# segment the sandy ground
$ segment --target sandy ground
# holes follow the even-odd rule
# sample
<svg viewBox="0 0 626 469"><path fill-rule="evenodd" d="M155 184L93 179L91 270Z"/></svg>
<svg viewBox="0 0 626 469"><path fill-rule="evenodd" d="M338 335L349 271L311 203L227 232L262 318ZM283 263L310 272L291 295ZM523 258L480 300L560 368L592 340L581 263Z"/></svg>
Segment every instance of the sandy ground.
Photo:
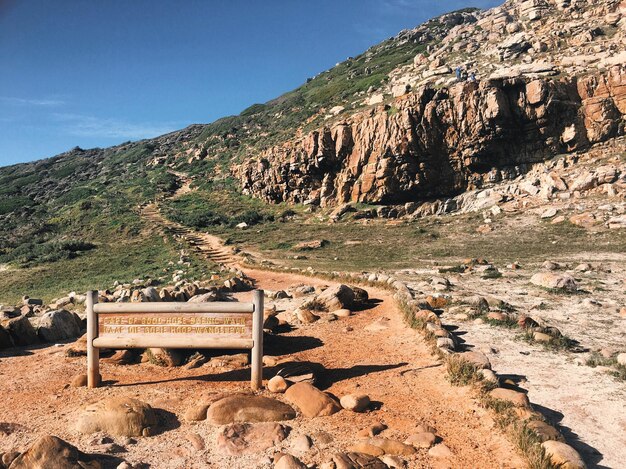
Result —
<svg viewBox="0 0 626 469"><path fill-rule="evenodd" d="M604 468L623 468L626 457L626 383L609 375L600 368L592 368L584 364L590 353L554 352L537 345L531 345L520 339L520 331L466 321L455 320L455 315L444 312L441 320L458 328L457 333L469 344L486 353L498 374L521 380L520 386L527 390L529 398L548 419L558 425L569 443L582 454L589 467ZM592 351L606 348L616 352L626 351L626 320L619 315L619 308L626 304L626 292L624 288L625 271L623 257L619 254L603 258L582 253L574 258L564 259L550 259L570 266L556 272L569 272L578 280L581 290L580 294L572 295L551 293L531 284L529 280L534 273L542 270L540 265L525 266L524 270L510 271L498 265L505 275L502 279L481 280L478 275L448 275L454 286L448 294L453 302L472 295L492 296L510 303L520 313L543 319L569 337L578 341L582 349ZM416 288L429 293L424 281L439 273L434 268L399 275ZM572 269L582 262L589 262L595 268L588 272L577 272Z"/></svg>
<svg viewBox="0 0 626 469"><path fill-rule="evenodd" d="M0 451L23 449L39 435L54 434L91 453L103 451L94 435L81 435L73 429L75 419L85 404L110 396L131 396L149 403L159 409L164 422L162 434L140 439L134 444L116 439L127 451L116 456L135 463L144 462L155 468L238 468L271 467L269 456L276 450L291 452L292 441L300 434L313 435L314 446L310 451L296 454L307 463L318 463L335 450L343 450L358 441L355 432L373 423L383 422L389 427L381 436L404 440L420 422L432 425L454 455L451 460L437 460L422 450L408 460L409 467L474 467L486 468L519 467L523 465L511 445L495 428L491 416L474 401L468 388L453 388L445 379L445 372L416 332L405 327L392 299L387 292L370 289L370 296L377 300L371 307L348 318L330 322L322 321L300 327L288 333L266 337L266 354L286 356L322 364L326 368L319 385L336 396L355 391L366 393L376 402L375 410L362 414L342 411L332 416L309 419L300 416L287 424L292 428L290 436L276 448L257 455L237 457L223 456L216 451L215 442L219 428L206 422L188 423L183 420L184 410L207 394L248 390L249 369L232 370L203 367L193 370L178 368L162 368L148 363L124 366L101 364L105 385L97 389L67 387L72 376L85 371L85 357L67 358L63 354L68 345L34 349L18 349L0 356L0 392L3 396L0 414L0 433ZM322 281L285 274L250 271L261 288L276 290L300 283L313 284ZM388 318L388 328L375 332L365 331L364 327L383 317ZM196 451L186 437L193 433L200 435L206 444L206 450ZM278 310L290 311L299 300L277 302ZM320 430L331 434L331 443L316 442ZM271 377L276 370L265 368L265 378ZM250 293L237 294L239 300L246 300ZM108 464L113 468L117 462L112 459Z"/></svg>

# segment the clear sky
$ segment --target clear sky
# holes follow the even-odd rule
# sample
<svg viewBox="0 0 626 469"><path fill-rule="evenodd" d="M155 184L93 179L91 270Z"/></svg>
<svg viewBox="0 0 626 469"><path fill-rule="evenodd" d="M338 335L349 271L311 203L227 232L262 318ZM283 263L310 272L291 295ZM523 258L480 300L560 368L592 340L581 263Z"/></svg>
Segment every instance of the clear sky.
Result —
<svg viewBox="0 0 626 469"><path fill-rule="evenodd" d="M0 166L52 156L78 145L84 148L109 146L129 140L152 137L196 123L207 123L226 115L236 114L253 103L264 102L302 84L306 79L406 28L413 27L430 18L444 12L469 6L487 8L502 2L497 0L249 0L0 0Z"/></svg>

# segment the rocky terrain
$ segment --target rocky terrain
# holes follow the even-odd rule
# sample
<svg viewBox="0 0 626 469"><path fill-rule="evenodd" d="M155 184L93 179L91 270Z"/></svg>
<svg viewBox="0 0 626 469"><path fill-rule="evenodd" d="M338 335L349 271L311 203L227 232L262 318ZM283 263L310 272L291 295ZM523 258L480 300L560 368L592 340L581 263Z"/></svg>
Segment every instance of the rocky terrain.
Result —
<svg viewBox="0 0 626 469"><path fill-rule="evenodd" d="M296 90L230 117L152 139L104 149L75 149L53 158L0 169L0 393L0 468L107 468L258 467L331 469L445 467L619 468L626 455L624 404L626 397L626 50L626 2L614 0L511 0L491 10L467 9L443 15L395 36L311 78ZM263 390L249 391L249 355L237 350L104 350L101 368L103 387L86 389L85 291L98 288L98 302L121 303L248 301L253 287L265 289Z"/></svg>

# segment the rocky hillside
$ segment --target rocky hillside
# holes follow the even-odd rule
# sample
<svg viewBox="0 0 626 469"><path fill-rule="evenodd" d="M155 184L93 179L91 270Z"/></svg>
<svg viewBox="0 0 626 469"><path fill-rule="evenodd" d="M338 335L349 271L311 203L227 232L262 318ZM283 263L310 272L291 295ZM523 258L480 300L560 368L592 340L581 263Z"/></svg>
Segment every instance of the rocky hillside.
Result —
<svg viewBox="0 0 626 469"><path fill-rule="evenodd" d="M270 202L302 202L327 206L345 202L396 203L451 196L466 190L518 176L536 163L562 153L584 150L590 145L623 135L626 110L626 78L624 42L626 3L616 1L580 2L508 1L501 7L486 11L466 12L443 38L415 56L413 63L399 66L390 72L388 81L365 99L365 109L354 112L339 106L321 127L272 147L235 170L245 192ZM422 33L419 29L399 34L394 40L399 43ZM440 20L458 18L454 13Z"/></svg>
<svg viewBox="0 0 626 469"><path fill-rule="evenodd" d="M13 263L24 265L71 257L104 241L133 238L145 229L136 208L177 189L178 181L171 171L190 175L198 186L208 189L218 187L266 201L330 206L348 202L394 204L446 198L526 173L535 164L562 153L585 151L590 145L624 135L626 104L625 39L626 3L613 0L590 2L571 1L515 0L488 11L468 9L447 14L399 34L307 80L304 85L265 104L255 104L237 116L228 117L207 125L197 125L154 139L103 149L82 150L78 148L53 158L0 169L0 264ZM216 223L229 218L211 214Z"/></svg>

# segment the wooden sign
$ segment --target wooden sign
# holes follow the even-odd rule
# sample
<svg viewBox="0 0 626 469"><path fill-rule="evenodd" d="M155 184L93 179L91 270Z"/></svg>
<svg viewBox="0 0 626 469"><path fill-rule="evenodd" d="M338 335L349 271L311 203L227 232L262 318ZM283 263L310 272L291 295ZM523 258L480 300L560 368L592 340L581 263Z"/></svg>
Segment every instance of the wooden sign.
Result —
<svg viewBox="0 0 626 469"><path fill-rule="evenodd" d="M119 349L156 347L160 348L191 349L223 348L228 349L252 349L252 370L251 385L253 389L260 389L262 380L263 330L263 291L257 290L253 292L254 299L252 303L227 302L191 303L97 303L98 293L94 291L87 292L87 341L88 387L93 388L99 386L99 348Z"/></svg>

